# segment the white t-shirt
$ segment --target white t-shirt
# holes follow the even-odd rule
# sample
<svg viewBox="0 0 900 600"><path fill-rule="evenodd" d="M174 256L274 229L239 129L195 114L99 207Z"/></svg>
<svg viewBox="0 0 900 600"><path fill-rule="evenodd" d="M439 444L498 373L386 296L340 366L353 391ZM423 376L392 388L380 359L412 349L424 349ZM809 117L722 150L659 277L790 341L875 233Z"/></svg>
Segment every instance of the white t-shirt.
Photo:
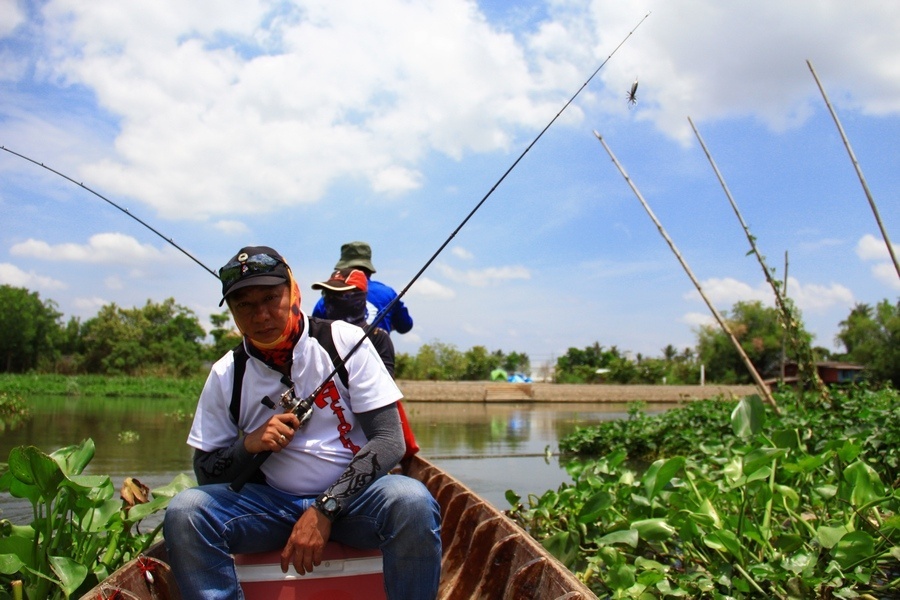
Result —
<svg viewBox="0 0 900 600"><path fill-rule="evenodd" d="M367 338L345 364L349 375L349 392L336 375L322 391L310 419L281 452L273 453L261 466L268 484L282 491L296 495L316 496L330 486L342 474L354 455L367 441L354 414L381 408L402 399L402 394L388 373L374 346ZM279 401L286 387L281 381L282 375L251 355L248 359L243 380L240 411L237 426L231 421L230 406L234 375L234 353L230 352L213 365L199 400L187 445L208 452L230 446L243 431L250 432L265 424L276 412L282 411ZM294 348L291 375L297 396L302 399L313 392L334 369L330 355L314 338L310 338L308 322L304 314L303 333ZM334 344L340 356L346 356L362 335L361 328L336 320L332 325ZM260 402L266 395L277 405L274 410Z"/></svg>

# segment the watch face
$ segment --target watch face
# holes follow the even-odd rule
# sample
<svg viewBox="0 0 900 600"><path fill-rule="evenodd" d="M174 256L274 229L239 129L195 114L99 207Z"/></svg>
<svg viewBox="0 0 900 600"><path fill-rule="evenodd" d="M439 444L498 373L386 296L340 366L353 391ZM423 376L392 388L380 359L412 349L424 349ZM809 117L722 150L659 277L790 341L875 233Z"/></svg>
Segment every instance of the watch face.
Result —
<svg viewBox="0 0 900 600"><path fill-rule="evenodd" d="M330 513L336 511L338 507L338 504L335 498L327 497L323 503L323 508Z"/></svg>

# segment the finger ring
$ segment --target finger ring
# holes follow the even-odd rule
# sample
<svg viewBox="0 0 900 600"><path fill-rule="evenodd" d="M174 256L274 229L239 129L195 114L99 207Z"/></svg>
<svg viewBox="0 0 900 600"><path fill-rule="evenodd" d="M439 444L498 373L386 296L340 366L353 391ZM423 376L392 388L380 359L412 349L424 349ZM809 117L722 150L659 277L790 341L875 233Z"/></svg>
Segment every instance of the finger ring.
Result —
<svg viewBox="0 0 900 600"><path fill-rule="evenodd" d="M285 435L283 434L281 434L279 439L281 444L283 445L284 444L287 442L287 439Z"/></svg>

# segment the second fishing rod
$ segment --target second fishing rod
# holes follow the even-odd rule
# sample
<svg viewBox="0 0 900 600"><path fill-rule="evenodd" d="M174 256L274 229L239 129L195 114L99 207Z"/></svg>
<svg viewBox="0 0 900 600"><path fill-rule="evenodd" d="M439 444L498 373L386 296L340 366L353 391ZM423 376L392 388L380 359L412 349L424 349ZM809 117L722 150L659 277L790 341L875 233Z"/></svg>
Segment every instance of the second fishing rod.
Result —
<svg viewBox="0 0 900 600"><path fill-rule="evenodd" d="M388 314L456 236L505 179L559 117L574 101L600 71L650 14L648 11L640 20L591 74L555 115L526 147L488 191L472 209L392 301L381 310L364 330L364 334L345 356L335 362L333 370L313 392L303 399L297 398L292 387L285 391L281 399L281 405L285 412L293 412L299 419L302 427L309 420L315 405L314 401L349 359L361 346L384 316ZM247 467L231 484L233 491L240 491L273 452L265 451L255 455Z"/></svg>

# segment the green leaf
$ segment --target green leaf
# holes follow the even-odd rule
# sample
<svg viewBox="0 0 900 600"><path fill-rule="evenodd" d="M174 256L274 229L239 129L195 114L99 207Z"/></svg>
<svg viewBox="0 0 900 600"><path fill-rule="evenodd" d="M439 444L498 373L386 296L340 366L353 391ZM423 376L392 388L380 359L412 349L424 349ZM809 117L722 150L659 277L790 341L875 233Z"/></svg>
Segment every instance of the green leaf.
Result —
<svg viewBox="0 0 900 600"><path fill-rule="evenodd" d="M675 535L676 531L664 518L654 518L635 521L631 523L631 528L637 531L641 538L648 541L663 541L668 539Z"/></svg>
<svg viewBox="0 0 900 600"><path fill-rule="evenodd" d="M10 471L19 482L34 486L38 491L41 498L49 500L56 496L60 483L64 480L64 475L58 464L49 456L34 446L22 446L13 448L10 452L9 459Z"/></svg>
<svg viewBox="0 0 900 600"><path fill-rule="evenodd" d="M51 556L49 559L50 566L54 573L59 579L60 584L67 597L72 595L86 578L88 571L87 567L67 557Z"/></svg>
<svg viewBox="0 0 900 600"><path fill-rule="evenodd" d="M508 503L513 507L518 506L522 498L512 490L508 489L505 493L505 497Z"/></svg>
<svg viewBox="0 0 900 600"><path fill-rule="evenodd" d="M703 541L705 545L716 550L722 551L726 551L742 562L743 560L743 549L741 544L735 534L725 529L712 532L704 537Z"/></svg>
<svg viewBox="0 0 900 600"><path fill-rule="evenodd" d="M859 507L864 505L872 501L882 498L885 494L883 484L877 472L869 465L861 461L856 461L845 469L843 475L845 480L852 485L851 500L854 506Z"/></svg>
<svg viewBox="0 0 900 600"><path fill-rule="evenodd" d="M633 566L626 564L622 564L609 570L605 582L607 586L614 590L626 590L635 584L635 570Z"/></svg>
<svg viewBox="0 0 900 600"><path fill-rule="evenodd" d="M600 546L604 546L618 544L625 544L633 548L637 547L639 540L639 532L633 529L627 529L613 532L605 535L595 542Z"/></svg>
<svg viewBox="0 0 900 600"><path fill-rule="evenodd" d="M0 574L9 575L17 574L26 564L15 554L0 554Z"/></svg>
<svg viewBox="0 0 900 600"><path fill-rule="evenodd" d="M775 484L774 487L775 492L783 496L786 500L791 508L796 508L800 503L800 495L793 488L779 484Z"/></svg>
<svg viewBox="0 0 900 600"><path fill-rule="evenodd" d="M92 459L95 453L95 444L91 438L87 438L79 444L61 448L54 452L50 455L57 463L66 476L76 475L80 475Z"/></svg>
<svg viewBox="0 0 900 600"><path fill-rule="evenodd" d="M568 531L561 531L543 540L542 544L550 553L564 564L571 567L578 554L578 536Z"/></svg>
<svg viewBox="0 0 900 600"><path fill-rule="evenodd" d="M153 497L163 497L172 498L178 493L186 489L197 486L196 480L183 473L180 473L168 484L162 487L152 490ZM553 494L553 498L555 499L557 495Z"/></svg>
<svg viewBox="0 0 900 600"><path fill-rule="evenodd" d="M110 499L99 506L88 511L82 519L80 524L83 530L89 532L100 532L108 530L110 523L116 519L122 507L122 501Z"/></svg>
<svg viewBox="0 0 900 600"><path fill-rule="evenodd" d="M126 522L136 522L141 520L166 508L171 499L167 497L155 498L149 502L143 504L139 504L129 509L127 513Z"/></svg>
<svg viewBox="0 0 900 600"><path fill-rule="evenodd" d="M770 464L776 459L785 456L787 451L781 448L756 448L743 457L742 471L745 475L749 475L762 467Z"/></svg>
<svg viewBox="0 0 900 600"><path fill-rule="evenodd" d="M743 398L734 409L731 415L732 428L736 436L746 438L756 434L761 430L765 420L765 412L763 403L759 396L754 394Z"/></svg>
<svg viewBox="0 0 900 600"><path fill-rule="evenodd" d="M835 547L838 543L849 531L846 526L835 527L821 526L816 530L816 538L822 547L829 549Z"/></svg>
<svg viewBox="0 0 900 600"><path fill-rule="evenodd" d="M648 499L652 500L669 484L672 479L682 468L685 462L685 457L676 457L666 460L657 460L648 468L643 477L642 480Z"/></svg>
<svg viewBox="0 0 900 600"><path fill-rule="evenodd" d="M849 533L842 537L833 551L832 554L834 558L842 568L846 569L859 562L869 559L874 558L875 551L875 540L867 533L863 531L855 531Z"/></svg>
<svg viewBox="0 0 900 600"><path fill-rule="evenodd" d="M614 498L609 491L601 490L589 498L584 504L576 520L580 523L594 523L600 515L612 506Z"/></svg>

